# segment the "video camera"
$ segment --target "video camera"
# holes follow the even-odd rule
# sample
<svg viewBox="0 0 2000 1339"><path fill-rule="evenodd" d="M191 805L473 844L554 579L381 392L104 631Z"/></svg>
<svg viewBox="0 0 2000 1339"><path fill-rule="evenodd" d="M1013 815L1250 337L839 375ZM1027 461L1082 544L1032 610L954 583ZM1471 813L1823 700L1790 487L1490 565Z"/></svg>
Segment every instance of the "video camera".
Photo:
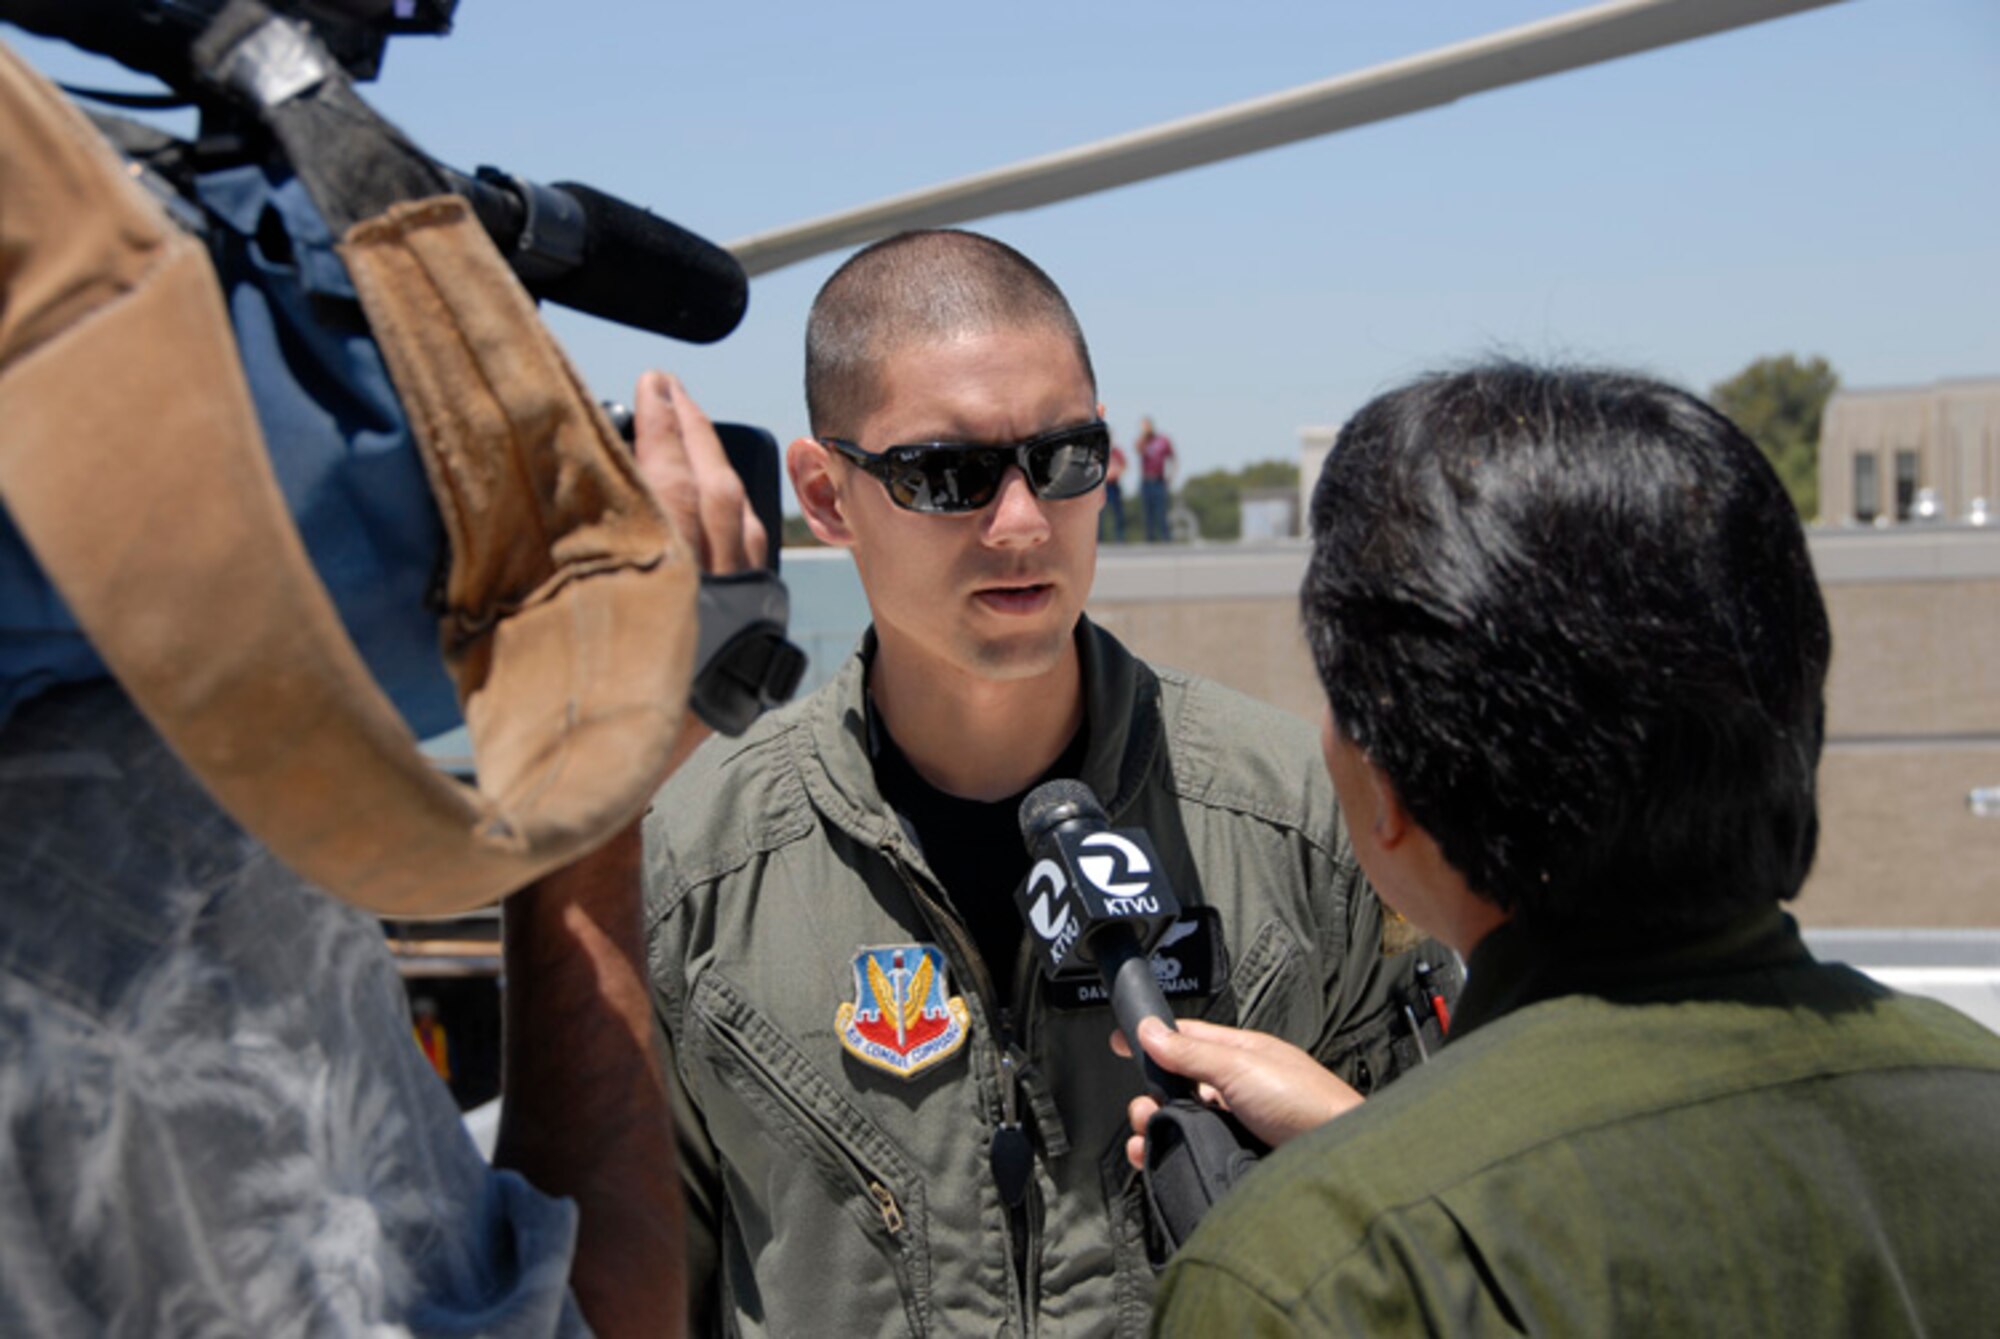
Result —
<svg viewBox="0 0 2000 1339"><path fill-rule="evenodd" d="M109 115L92 117L111 140L152 175L183 217L198 216L204 181L236 167L296 158L256 113L275 85L297 85L326 74L313 68L324 53L350 80L374 79L392 35L449 33L458 0L266 0L261 9L298 25L296 45L258 35L238 45L259 51L218 68L202 51L229 19L230 0L0 0L0 17L106 56L163 81L175 91L171 99L137 99L78 90L85 97L130 105L193 104L202 113L201 135L188 146ZM689 342L713 342L733 331L747 307L747 281L738 263L723 249L639 207L578 183L542 185L487 165L468 176L405 147L444 189L464 197L530 294L609 320ZM803 655L783 637L788 613L783 586L773 577L744 577L705 588L701 605L703 665L716 667L696 684L696 710L715 728L738 733L761 711L789 697L803 670ZM760 516L776 516L778 505L775 443L751 429L729 440L730 454ZM318 316L328 313L325 293L312 294ZM781 529L766 519L774 557ZM270 223L260 216L254 224L267 242ZM325 214L325 190L313 190L314 201ZM325 220L336 235L346 220ZM335 193L350 184L334 176ZM296 236L283 249L297 252Z"/></svg>
<svg viewBox="0 0 2000 1339"><path fill-rule="evenodd" d="M191 100L198 97L188 53L195 39L226 6L227 0L9 0L0 13L24 28L110 57L135 70L161 79ZM270 0L267 8L304 24L354 81L365 82L377 78L389 37L400 35L446 35L450 31L459 0Z"/></svg>
<svg viewBox="0 0 2000 1339"><path fill-rule="evenodd" d="M373 80L391 35L448 33L458 0L272 0L260 8L298 25L295 42L261 38L225 71L204 69L199 53L231 8L230 0L0 0L0 18L108 57L170 85L172 95L135 97L71 88L72 94L110 105L141 108L193 105L201 111L201 135L191 146L164 140L114 116L92 117L123 151L155 171L183 198L194 193L193 177L236 163L270 159L275 147L255 104L273 91L313 80L319 51L336 63L344 79ZM712 343L734 330L747 308L747 280L735 257L696 234L605 192L572 181L543 185L490 165L468 174L431 160L407 142L403 145L444 188L465 198L531 295L604 319L687 342Z"/></svg>
<svg viewBox="0 0 2000 1339"><path fill-rule="evenodd" d="M489 167L469 176L437 163L358 96L353 81L375 76L390 35L448 30L456 0L0 0L0 18L166 81L171 97L96 99L130 107L194 105L201 121L191 142L110 113L82 114L6 52L4 88L25 132L0 143L9 245L42 280L8 289L18 339L0 351L0 388L15 397L0 526L0 635L15 651L0 677L0 719L27 695L111 674L237 820L309 879L373 910L434 911L481 904L569 860L644 804L668 766L684 700L716 728L735 732L794 690L803 657L783 639L788 601L773 569L700 583L615 432L533 309L543 297L624 324L702 343L730 333L748 302L744 271L726 251L644 210L575 183L542 187ZM465 721L477 767L472 786L439 783L410 743ZM759 512L775 512L776 444L761 434L762 469L742 471ZM108 365L124 368L124 399L84 392ZM46 294L81 295L33 325Z"/></svg>

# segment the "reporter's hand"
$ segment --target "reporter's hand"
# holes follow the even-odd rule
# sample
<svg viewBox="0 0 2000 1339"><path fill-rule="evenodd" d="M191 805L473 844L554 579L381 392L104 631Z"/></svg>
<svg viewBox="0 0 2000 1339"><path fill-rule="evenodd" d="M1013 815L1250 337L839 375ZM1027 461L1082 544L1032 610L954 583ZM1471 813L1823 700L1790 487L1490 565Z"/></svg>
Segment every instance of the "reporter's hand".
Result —
<svg viewBox="0 0 2000 1339"><path fill-rule="evenodd" d="M722 574L756 568L764 563L769 539L751 506L741 481L730 464L712 423L676 377L651 370L640 377L634 396L635 458L640 475L706 573ZM712 733L690 709L676 742L672 763L675 769Z"/></svg>
<svg viewBox="0 0 2000 1339"><path fill-rule="evenodd" d="M1362 1096L1303 1050L1271 1035L1188 1019L1177 1020L1178 1032L1149 1017L1139 1024L1139 1042L1150 1057L1164 1069L1197 1082L1202 1100L1230 1111L1248 1130L1273 1148L1363 1103ZM1159 1103L1143 1095L1132 1101L1127 1110L1134 1134L1127 1142L1127 1158L1136 1169L1144 1166L1144 1130ZM1111 1048L1123 1057L1132 1054L1121 1031L1112 1032Z"/></svg>

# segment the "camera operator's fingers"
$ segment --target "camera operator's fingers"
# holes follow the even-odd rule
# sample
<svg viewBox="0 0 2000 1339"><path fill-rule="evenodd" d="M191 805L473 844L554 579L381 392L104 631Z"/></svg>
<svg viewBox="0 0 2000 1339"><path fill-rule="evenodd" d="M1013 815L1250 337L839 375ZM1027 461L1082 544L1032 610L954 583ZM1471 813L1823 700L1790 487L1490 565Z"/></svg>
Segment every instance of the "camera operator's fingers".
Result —
<svg viewBox="0 0 2000 1339"><path fill-rule="evenodd" d="M634 458L642 480L704 570L708 567L708 549L701 525L698 482L682 439L680 423L666 376L651 370L639 377L634 396Z"/></svg>
<svg viewBox="0 0 2000 1339"><path fill-rule="evenodd" d="M719 573L747 570L764 562L766 536L750 505L742 482L729 460L712 422L675 376L665 378L678 422L681 440L698 486L701 522L711 561L708 570Z"/></svg>
<svg viewBox="0 0 2000 1339"><path fill-rule="evenodd" d="M706 572L725 573L749 566L745 545L746 521L754 523L743 487L727 460L711 423L672 377L652 370L641 376L635 394L635 457L641 477Z"/></svg>

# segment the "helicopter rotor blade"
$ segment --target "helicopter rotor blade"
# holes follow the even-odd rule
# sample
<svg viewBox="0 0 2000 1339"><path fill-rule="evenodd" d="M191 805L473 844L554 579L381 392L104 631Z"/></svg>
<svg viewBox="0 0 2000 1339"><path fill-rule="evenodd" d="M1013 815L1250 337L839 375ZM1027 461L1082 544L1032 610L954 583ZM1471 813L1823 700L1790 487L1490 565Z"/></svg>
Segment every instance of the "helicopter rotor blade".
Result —
<svg viewBox="0 0 2000 1339"><path fill-rule="evenodd" d="M1026 210L1443 105L1467 96L1823 6L1841 0L1615 0L1355 72L1062 151L738 240L727 246L752 277L910 228L947 226L1003 213Z"/></svg>

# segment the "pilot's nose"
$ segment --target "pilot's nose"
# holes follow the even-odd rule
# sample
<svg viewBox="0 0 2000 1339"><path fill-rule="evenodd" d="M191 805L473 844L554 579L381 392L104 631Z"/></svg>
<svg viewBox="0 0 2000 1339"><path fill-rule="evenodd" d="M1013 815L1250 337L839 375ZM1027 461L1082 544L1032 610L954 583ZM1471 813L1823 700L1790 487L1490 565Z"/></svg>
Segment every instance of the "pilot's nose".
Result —
<svg viewBox="0 0 2000 1339"><path fill-rule="evenodd" d="M1003 477L996 497L988 510L983 537L988 544L999 547L1030 547L1046 540L1051 532L1043 501L1035 495L1019 466L1009 466Z"/></svg>

